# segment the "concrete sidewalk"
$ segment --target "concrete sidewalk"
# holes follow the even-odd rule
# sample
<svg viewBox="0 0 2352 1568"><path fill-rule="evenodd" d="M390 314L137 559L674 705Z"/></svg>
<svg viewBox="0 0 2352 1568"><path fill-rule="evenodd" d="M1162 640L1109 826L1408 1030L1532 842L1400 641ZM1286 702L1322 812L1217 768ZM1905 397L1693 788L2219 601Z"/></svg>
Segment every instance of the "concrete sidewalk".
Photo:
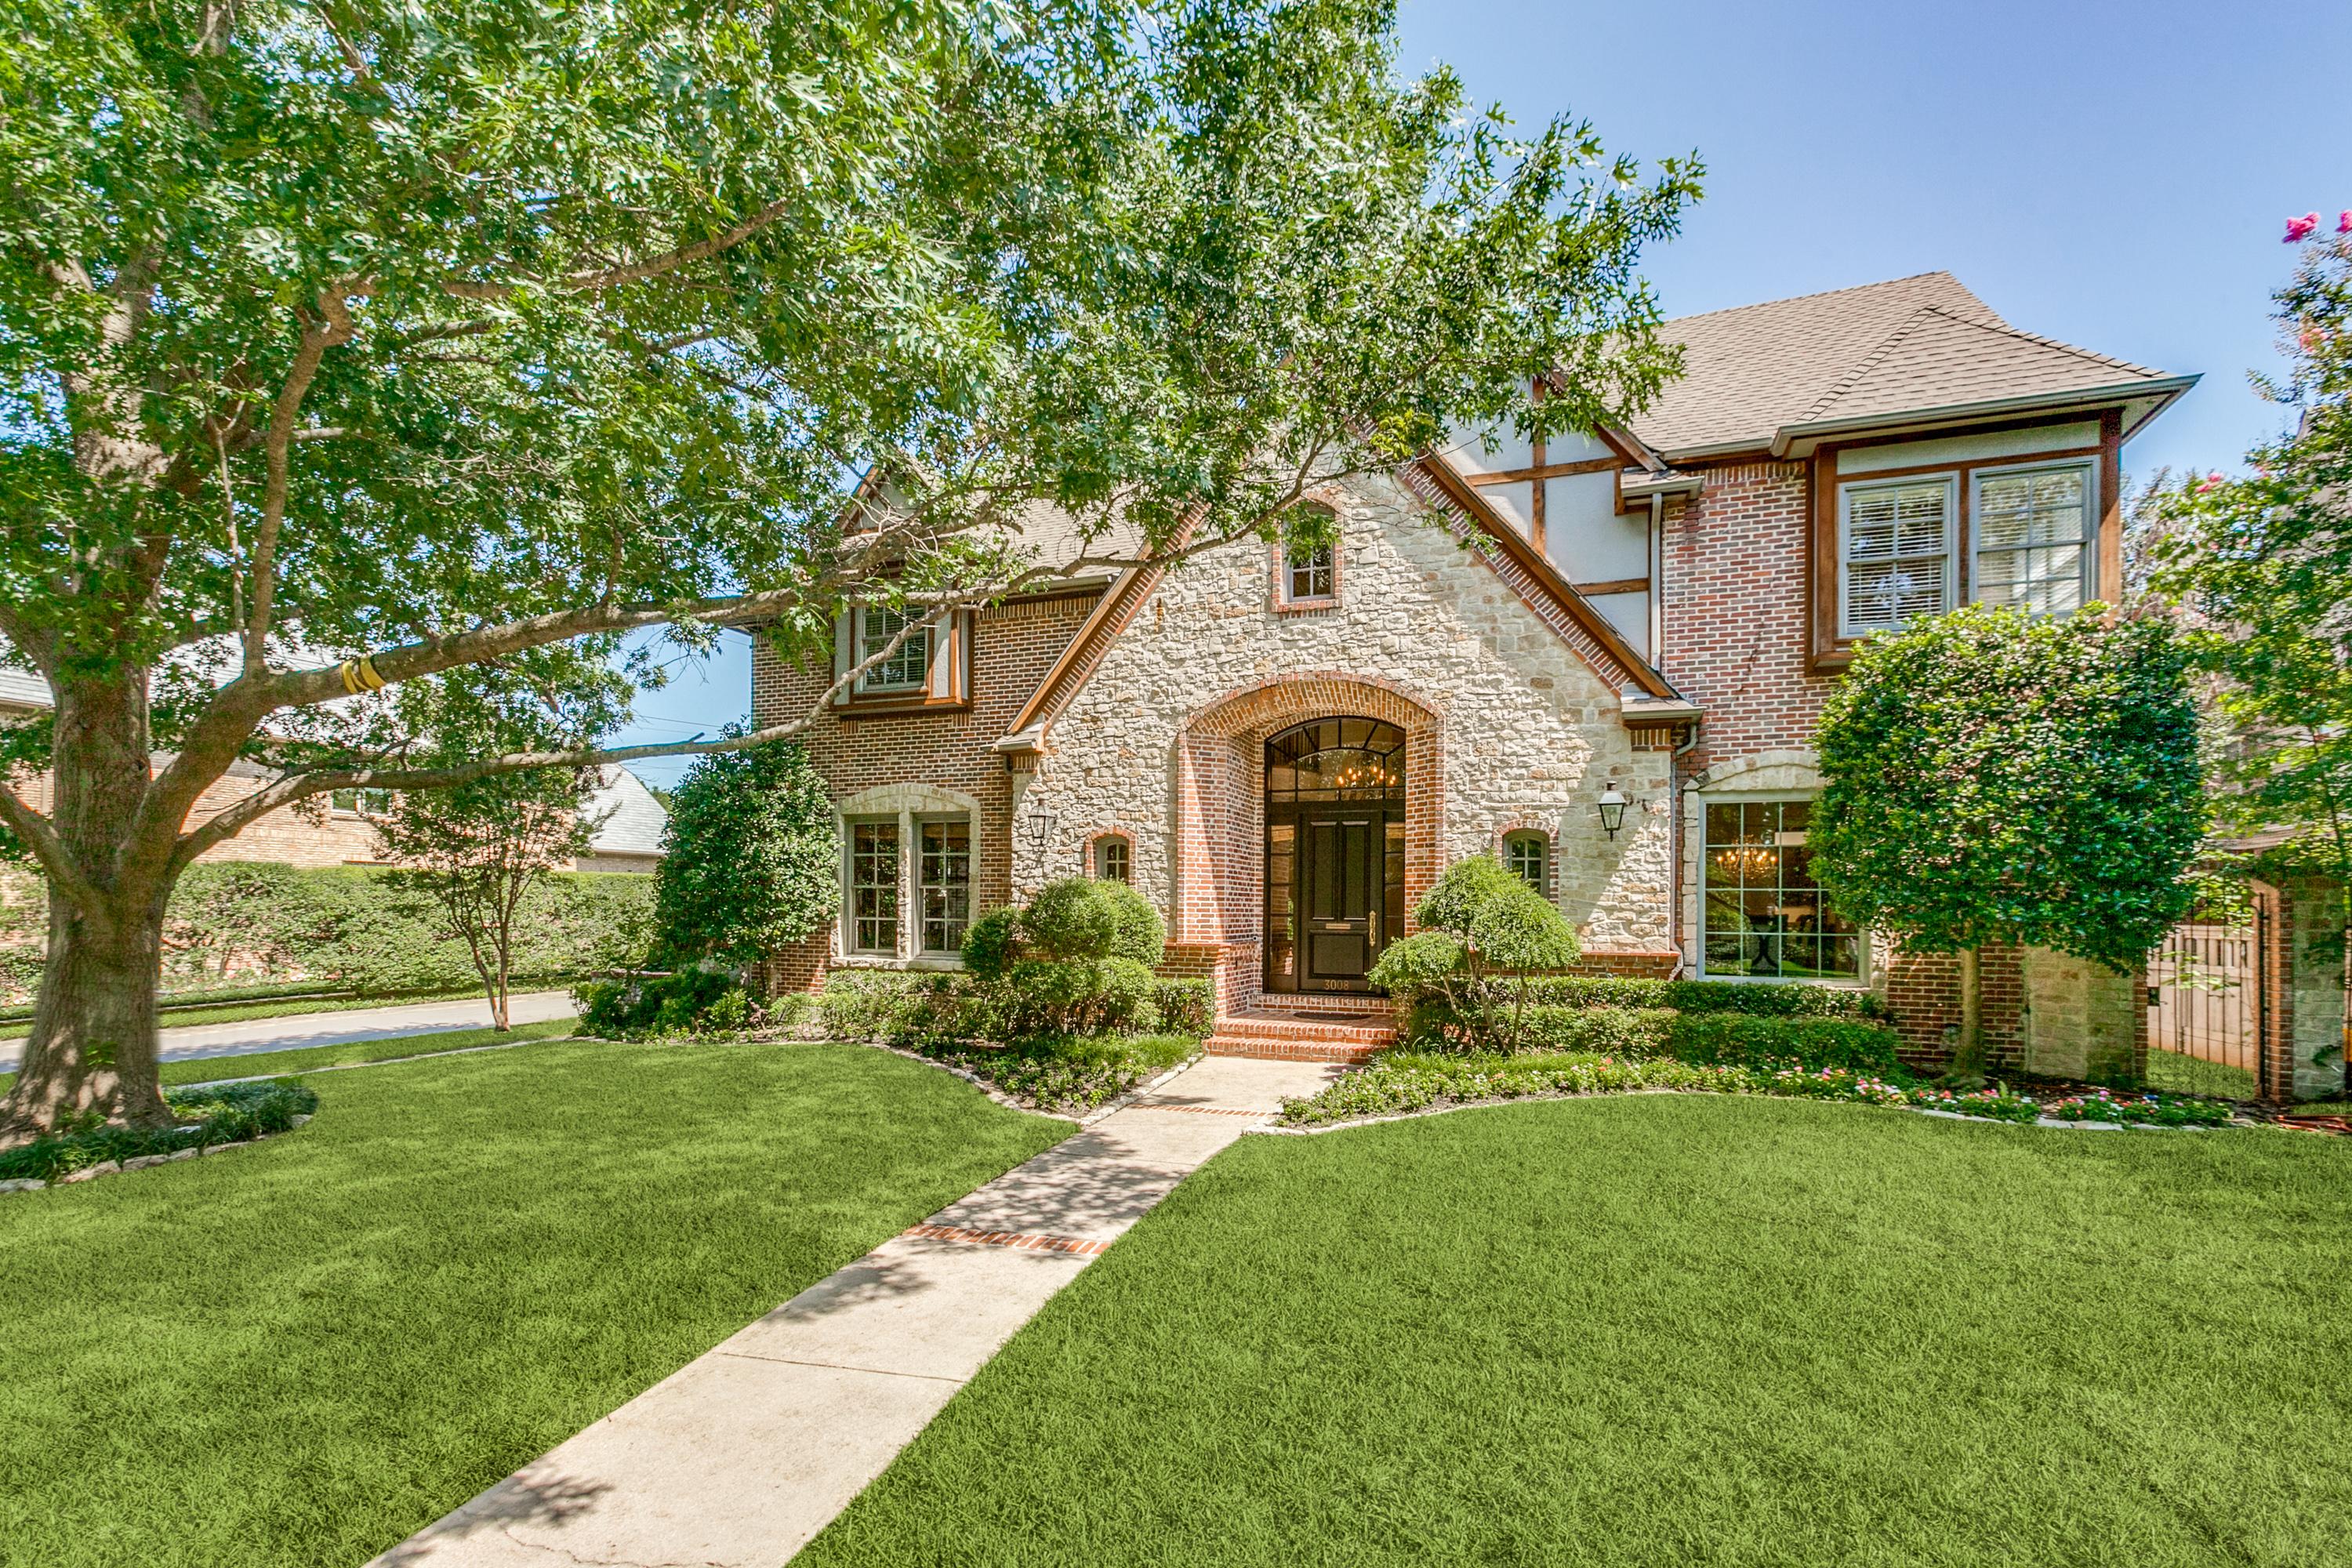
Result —
<svg viewBox="0 0 2352 1568"><path fill-rule="evenodd" d="M373 1568L484 1568L556 1563L773 1568L793 1555L878 1474L1019 1327L1188 1174L1277 1109L1281 1096L1311 1093L1337 1070L1315 1064L1210 1058L816 1284L596 1424L376 1560Z"/></svg>
<svg viewBox="0 0 2352 1568"><path fill-rule="evenodd" d="M170 1061L236 1056L286 1049L488 1027L490 1020L487 999L404 1004L252 1019L231 1023L161 1028L158 1060ZM575 1010L568 993L560 990L509 994L509 1022L518 1025L569 1016ZM0 1070L14 1070L21 1057L21 1040L0 1045Z"/></svg>

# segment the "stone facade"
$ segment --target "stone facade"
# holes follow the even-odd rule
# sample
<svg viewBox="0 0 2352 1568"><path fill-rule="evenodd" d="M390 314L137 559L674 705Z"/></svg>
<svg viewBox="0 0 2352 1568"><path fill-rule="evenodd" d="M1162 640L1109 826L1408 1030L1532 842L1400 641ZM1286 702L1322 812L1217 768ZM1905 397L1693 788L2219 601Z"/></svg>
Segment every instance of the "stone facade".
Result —
<svg viewBox="0 0 2352 1568"><path fill-rule="evenodd" d="M1494 848L1504 831L1537 826L1555 843L1557 900L1592 949L1654 952L1672 944L1668 755L1634 747L1616 692L1477 554L1400 484L1374 477L1320 496L1337 517L1344 564L1339 603L1325 610L1277 608L1267 551L1252 541L1212 550L1167 574L1050 730L1045 752L1027 779L1020 811L1044 807L1056 826L1045 845L1016 844L1012 883L1016 894L1082 868L1085 846L1114 826L1132 838L1134 884L1170 914L1174 942L1223 952L1229 996L1248 995L1263 935L1263 742L1309 718L1355 714L1396 723L1407 732L1405 883L1408 906L1447 863ZM1594 803L1612 785L1638 803L1613 841L1601 831Z"/></svg>

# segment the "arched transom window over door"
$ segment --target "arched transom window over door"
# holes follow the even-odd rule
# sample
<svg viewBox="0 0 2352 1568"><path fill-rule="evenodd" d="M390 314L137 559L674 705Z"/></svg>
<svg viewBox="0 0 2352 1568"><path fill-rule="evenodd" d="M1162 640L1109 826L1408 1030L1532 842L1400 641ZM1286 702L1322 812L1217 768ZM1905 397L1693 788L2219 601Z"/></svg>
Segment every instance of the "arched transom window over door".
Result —
<svg viewBox="0 0 2352 1568"><path fill-rule="evenodd" d="M1265 780L1265 987L1279 992L1368 992L1365 976L1381 948L1403 928L1405 735L1393 723L1360 717L1333 717L1307 721L1279 732L1266 742Z"/></svg>

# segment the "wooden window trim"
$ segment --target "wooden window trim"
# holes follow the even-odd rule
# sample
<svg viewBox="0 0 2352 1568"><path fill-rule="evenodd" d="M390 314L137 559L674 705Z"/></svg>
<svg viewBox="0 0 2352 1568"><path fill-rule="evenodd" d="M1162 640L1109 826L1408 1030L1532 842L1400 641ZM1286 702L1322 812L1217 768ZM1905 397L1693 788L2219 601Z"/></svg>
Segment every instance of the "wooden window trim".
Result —
<svg viewBox="0 0 2352 1568"><path fill-rule="evenodd" d="M1860 474L1843 481L1836 468L1841 451L1904 443L1927 438L1915 433L1820 445L1809 463L1807 597L1810 607L1808 672L1816 675L1837 673L1852 661L1854 639L1841 636L1841 493L1843 486L1925 474L1952 474L1958 487L1955 544L1955 604L1969 603L1973 591L1974 528L1970 510L1976 471L2093 458L2096 474L2098 528L2093 549L2096 562L2092 597L2113 605L2122 592L2121 409L2109 407L2095 413L2102 437L2096 447L2076 446ZM2043 417L2003 421L1936 431L1932 439L1960 438L2086 422L2084 414L2067 419Z"/></svg>
<svg viewBox="0 0 2352 1568"><path fill-rule="evenodd" d="M925 689L895 689L879 691L860 691L853 686L835 695L833 705L836 716L844 721L913 714L962 712L971 709L977 616L971 609L958 609L925 631L933 643L927 663L927 683ZM836 642L845 637L848 648L856 648L856 618L863 607L852 607L836 628ZM835 677L849 667L836 653Z"/></svg>

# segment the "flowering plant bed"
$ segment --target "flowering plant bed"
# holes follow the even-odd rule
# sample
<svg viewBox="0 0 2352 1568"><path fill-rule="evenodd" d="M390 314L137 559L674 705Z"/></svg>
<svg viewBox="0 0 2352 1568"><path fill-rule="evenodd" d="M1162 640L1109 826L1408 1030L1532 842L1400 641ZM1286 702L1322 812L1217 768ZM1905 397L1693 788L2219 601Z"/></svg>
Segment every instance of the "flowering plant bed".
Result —
<svg viewBox="0 0 2352 1568"><path fill-rule="evenodd" d="M919 1045L912 1048L919 1055L965 1072L1033 1109L1065 1112L1093 1110L1199 1052L1199 1040L1185 1035L1134 1035L1077 1038L1043 1038L998 1047L972 1042Z"/></svg>
<svg viewBox="0 0 2352 1568"><path fill-rule="evenodd" d="M2155 1093L2135 1095L2096 1089L2044 1104L2041 1113L2050 1120L2168 1127L2213 1127L2227 1124L2237 1108L2226 1101Z"/></svg>
<svg viewBox="0 0 2352 1568"><path fill-rule="evenodd" d="M1668 1058L1626 1059L1591 1053L1456 1056L1392 1051L1310 1097L1286 1100L1280 1120L1287 1127L1321 1126L1472 1104L1535 1098L1658 1091L1762 1095L1868 1103L2028 1125L2050 1115L2071 1121L2111 1121L2168 1126L2220 1125L2232 1110L2227 1104L2153 1095L2130 1100L2101 1094L2077 1096L2052 1108L2001 1086L1963 1093L1900 1078L1850 1069L1692 1064Z"/></svg>

